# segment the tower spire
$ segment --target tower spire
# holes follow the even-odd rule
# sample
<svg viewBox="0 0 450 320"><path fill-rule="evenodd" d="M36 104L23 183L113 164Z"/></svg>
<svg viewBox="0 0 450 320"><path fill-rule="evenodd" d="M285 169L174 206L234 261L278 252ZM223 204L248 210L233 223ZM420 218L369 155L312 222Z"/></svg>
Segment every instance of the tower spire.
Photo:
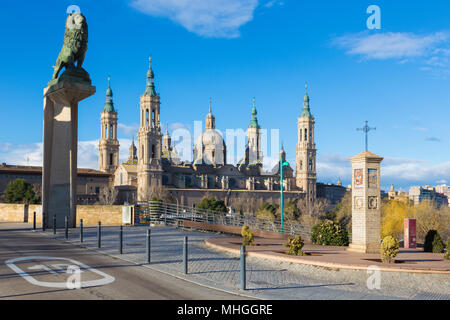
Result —
<svg viewBox="0 0 450 320"><path fill-rule="evenodd" d="M255 100L256 101L255 97L253 97L253 101L252 99L253 104L251 116L251 119L249 127L252 128L260 128L258 122L257 115L256 104Z"/></svg>
<svg viewBox="0 0 450 320"><path fill-rule="evenodd" d="M215 129L215 118L213 114L212 113L212 100L210 97L209 104L209 112L206 117L205 129L207 130L211 129Z"/></svg>
<svg viewBox="0 0 450 320"><path fill-rule="evenodd" d="M113 95L110 83L111 78L109 76L108 78L108 87L106 93L106 99L104 108L103 112L115 112L113 100Z"/></svg>
<svg viewBox="0 0 450 320"><path fill-rule="evenodd" d="M154 83L154 73L152 69L152 59L150 56L149 61L149 68L147 74L147 80L146 89L144 95L149 96L155 96L157 95Z"/></svg>
<svg viewBox="0 0 450 320"><path fill-rule="evenodd" d="M301 116L304 117L312 117L310 110L309 101L310 101L307 89L308 89L308 85L309 84L305 83L305 94L303 100L303 108Z"/></svg>

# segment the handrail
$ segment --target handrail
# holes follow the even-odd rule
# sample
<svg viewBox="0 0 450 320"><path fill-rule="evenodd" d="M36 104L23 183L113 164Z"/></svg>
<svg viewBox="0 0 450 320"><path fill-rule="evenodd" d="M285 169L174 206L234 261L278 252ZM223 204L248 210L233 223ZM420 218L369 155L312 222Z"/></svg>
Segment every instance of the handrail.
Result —
<svg viewBox="0 0 450 320"><path fill-rule="evenodd" d="M227 225L240 227L246 225L255 230L267 231L281 233L281 222L268 219L254 217L248 215L232 214L218 211L202 209L157 201L141 201L136 203L135 208L135 224L162 223L169 225L180 225L182 220L188 220L213 224ZM311 227L306 226L290 222L284 222L283 228L284 234L293 235L299 234L303 237L309 238L311 234Z"/></svg>

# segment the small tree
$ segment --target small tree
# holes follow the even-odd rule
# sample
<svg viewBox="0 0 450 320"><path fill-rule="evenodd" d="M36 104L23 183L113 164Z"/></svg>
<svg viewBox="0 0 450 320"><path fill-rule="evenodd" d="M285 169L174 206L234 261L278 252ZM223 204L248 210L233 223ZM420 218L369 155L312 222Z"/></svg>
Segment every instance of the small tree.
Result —
<svg viewBox="0 0 450 320"><path fill-rule="evenodd" d="M446 248L446 252L444 256L445 259L450 260L450 238L447 239Z"/></svg>
<svg viewBox="0 0 450 320"><path fill-rule="evenodd" d="M277 211L279 206L276 204L269 203L267 202L263 202L259 207L257 211L257 217L263 219L275 220L277 217Z"/></svg>
<svg viewBox="0 0 450 320"><path fill-rule="evenodd" d="M283 245L289 248L287 252L285 252L289 255L304 256L307 254L302 251L304 244L304 242L299 234L298 236L293 237L289 237L287 242Z"/></svg>
<svg viewBox="0 0 450 320"><path fill-rule="evenodd" d="M380 251L381 255L381 258L382 262L387 263L391 263L395 262L395 258L398 254L399 250L399 241L393 237L391 236L387 236L383 239Z"/></svg>
<svg viewBox="0 0 450 320"><path fill-rule="evenodd" d="M444 244L439 234L436 230L429 230L426 236L425 237L424 248L424 252L427 252L440 253L444 252Z"/></svg>
<svg viewBox="0 0 450 320"><path fill-rule="evenodd" d="M34 191L33 186L24 179L16 179L16 180L9 182L5 191L5 201L8 203L15 203L36 204L38 201Z"/></svg>
<svg viewBox="0 0 450 320"><path fill-rule="evenodd" d="M221 212L225 213L228 211L224 201L220 200L218 200L214 197L204 197L197 206L198 209L202 209L203 210Z"/></svg>
<svg viewBox="0 0 450 320"><path fill-rule="evenodd" d="M332 211L331 216L334 221L339 223L345 228L348 230L351 229L352 206L352 201L351 192L346 192L340 202L336 205Z"/></svg>
<svg viewBox="0 0 450 320"><path fill-rule="evenodd" d="M241 234L243 238L243 240L242 245L246 246L247 245L253 245L254 237L253 233L249 230L249 226L245 225L244 225L241 230Z"/></svg>
<svg viewBox="0 0 450 320"><path fill-rule="evenodd" d="M338 223L329 220L325 220L315 225L312 229L311 237L311 241L316 244L326 245L343 246L348 246L349 242L348 232Z"/></svg>

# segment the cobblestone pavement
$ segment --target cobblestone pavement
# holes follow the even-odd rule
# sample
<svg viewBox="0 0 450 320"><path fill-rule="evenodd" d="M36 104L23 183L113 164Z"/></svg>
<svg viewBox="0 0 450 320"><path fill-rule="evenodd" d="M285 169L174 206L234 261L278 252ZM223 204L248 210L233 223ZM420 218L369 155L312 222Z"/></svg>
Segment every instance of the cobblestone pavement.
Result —
<svg viewBox="0 0 450 320"><path fill-rule="evenodd" d="M247 291L240 291L240 262L238 256L212 249L203 244L207 237L217 237L222 235L212 233L187 231L171 227L156 226L151 228L151 264L146 266L187 280L219 289L264 299L426 299L450 299L450 279L449 275L400 273L396 272L381 272L381 284L380 289L369 290L366 283L370 274L364 271L348 270L333 270L306 265L286 263L250 257L247 258ZM101 249L97 249L97 227L84 228L84 242L80 245L115 257L139 264L146 264L146 227L123 227L123 254L119 254L119 227L102 227ZM189 274L184 276L182 261L182 247L184 235L189 237ZM80 244L79 229L70 229L69 241L75 244ZM56 238L65 241L64 230L58 230ZM54 237L52 230L47 230L47 236Z"/></svg>

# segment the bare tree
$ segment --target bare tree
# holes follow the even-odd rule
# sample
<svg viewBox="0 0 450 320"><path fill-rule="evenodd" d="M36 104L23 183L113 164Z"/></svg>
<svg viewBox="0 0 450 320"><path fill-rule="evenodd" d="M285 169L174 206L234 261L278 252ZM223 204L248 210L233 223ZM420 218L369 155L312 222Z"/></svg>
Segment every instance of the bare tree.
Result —
<svg viewBox="0 0 450 320"><path fill-rule="evenodd" d="M151 201L154 199L160 199L164 201L168 200L169 196L169 192L165 186L154 185L150 185L149 189L143 200L146 201Z"/></svg>
<svg viewBox="0 0 450 320"><path fill-rule="evenodd" d="M297 205L300 211L300 223L308 226L312 226L316 224L321 220L326 219L326 211L329 206L329 200L320 198L311 202L306 199L302 199L298 201Z"/></svg>
<svg viewBox="0 0 450 320"><path fill-rule="evenodd" d="M113 205L115 202L117 198L119 191L115 188L104 187L100 189L99 198L99 200L100 204L105 205Z"/></svg>

